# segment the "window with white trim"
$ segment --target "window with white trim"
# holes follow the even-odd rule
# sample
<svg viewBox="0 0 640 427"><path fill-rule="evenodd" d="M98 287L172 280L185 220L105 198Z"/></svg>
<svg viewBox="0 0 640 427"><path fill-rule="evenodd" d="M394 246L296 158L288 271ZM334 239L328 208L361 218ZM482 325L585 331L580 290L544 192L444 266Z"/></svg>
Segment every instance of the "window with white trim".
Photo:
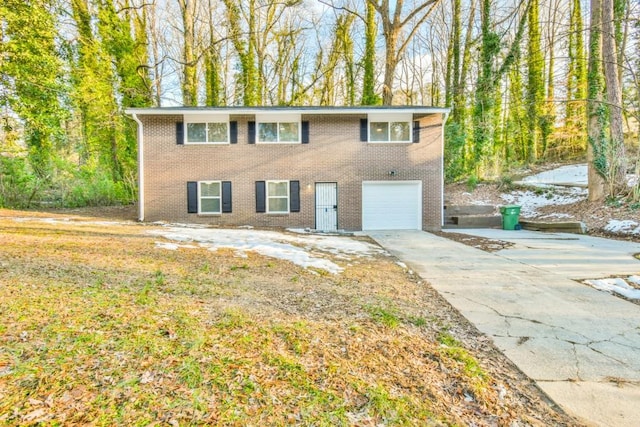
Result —
<svg viewBox="0 0 640 427"><path fill-rule="evenodd" d="M266 181L266 213L289 213L290 188L289 181Z"/></svg>
<svg viewBox="0 0 640 427"><path fill-rule="evenodd" d="M411 114L369 114L368 118L369 122L368 135L368 141L372 143L412 143L412 118Z"/></svg>
<svg viewBox="0 0 640 427"><path fill-rule="evenodd" d="M256 115L257 129L257 143L301 143L301 118L299 114L271 115Z"/></svg>
<svg viewBox="0 0 640 427"><path fill-rule="evenodd" d="M227 144L230 142L229 129L229 121L227 115L187 115L184 119L186 124L185 141L186 144Z"/></svg>
<svg viewBox="0 0 640 427"><path fill-rule="evenodd" d="M221 181L198 181L198 214L220 214L222 211L222 202L221 198L222 192L221 185Z"/></svg>

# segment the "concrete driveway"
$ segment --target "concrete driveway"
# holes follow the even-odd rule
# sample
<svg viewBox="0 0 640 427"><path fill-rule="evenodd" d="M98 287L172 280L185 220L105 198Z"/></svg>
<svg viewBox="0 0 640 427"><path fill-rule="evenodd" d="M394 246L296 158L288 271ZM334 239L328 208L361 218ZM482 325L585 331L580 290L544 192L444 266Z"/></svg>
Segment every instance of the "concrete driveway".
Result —
<svg viewBox="0 0 640 427"><path fill-rule="evenodd" d="M515 246L492 254L422 231L381 231L368 233L372 238L415 270L482 332L491 337L498 348L565 410L590 425L615 426L637 426L640 419L640 306L581 284L573 279L600 278L615 275L640 273L640 262L631 255L640 252L640 244L559 233L550 234L522 231L475 230L467 232L480 236L514 242Z"/></svg>

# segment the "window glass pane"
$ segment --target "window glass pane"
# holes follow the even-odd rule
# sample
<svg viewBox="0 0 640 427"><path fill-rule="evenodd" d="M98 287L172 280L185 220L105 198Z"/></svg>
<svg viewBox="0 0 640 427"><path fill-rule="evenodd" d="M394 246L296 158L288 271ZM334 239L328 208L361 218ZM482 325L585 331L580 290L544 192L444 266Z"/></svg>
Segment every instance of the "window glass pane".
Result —
<svg viewBox="0 0 640 427"><path fill-rule="evenodd" d="M269 212L273 213L274 212L287 212L288 210L288 198L270 198L268 202L269 202L268 208Z"/></svg>
<svg viewBox="0 0 640 427"><path fill-rule="evenodd" d="M392 122L390 126L391 141L410 141L410 122Z"/></svg>
<svg viewBox="0 0 640 427"><path fill-rule="evenodd" d="M277 123L259 123L258 136L258 140L261 142L277 142Z"/></svg>
<svg viewBox="0 0 640 427"><path fill-rule="evenodd" d="M204 198L202 199L201 200L201 212L204 213L220 213L220 199L218 198Z"/></svg>
<svg viewBox="0 0 640 427"><path fill-rule="evenodd" d="M296 122L291 122L289 123L279 123L279 142L299 142L298 123Z"/></svg>
<svg viewBox="0 0 640 427"><path fill-rule="evenodd" d="M220 195L220 184L216 182L212 183L201 183L201 194L200 192L201 197L219 197Z"/></svg>
<svg viewBox="0 0 640 427"><path fill-rule="evenodd" d="M205 123L187 123L187 142L206 142L206 127Z"/></svg>
<svg viewBox="0 0 640 427"><path fill-rule="evenodd" d="M389 127L387 122L370 122L370 130L369 141L389 141Z"/></svg>
<svg viewBox="0 0 640 427"><path fill-rule="evenodd" d="M288 196L288 187L289 183L285 181L283 182L269 182L268 185L268 196Z"/></svg>
<svg viewBox="0 0 640 427"><path fill-rule="evenodd" d="M208 123L208 142L227 142L228 138L227 137L227 123Z"/></svg>

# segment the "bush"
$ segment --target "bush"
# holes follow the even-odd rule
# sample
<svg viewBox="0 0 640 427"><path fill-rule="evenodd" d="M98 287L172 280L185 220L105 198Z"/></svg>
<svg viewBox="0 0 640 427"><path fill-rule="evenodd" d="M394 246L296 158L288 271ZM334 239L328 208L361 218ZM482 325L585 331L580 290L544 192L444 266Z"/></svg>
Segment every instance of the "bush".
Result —
<svg viewBox="0 0 640 427"><path fill-rule="evenodd" d="M34 175L30 169L26 158L22 157L4 157L0 156L0 207L29 208L31 204L37 196L41 186L41 181Z"/></svg>
<svg viewBox="0 0 640 427"><path fill-rule="evenodd" d="M478 177L476 175L472 175L468 177L466 182L468 190L470 191L474 191L477 188L479 181Z"/></svg>
<svg viewBox="0 0 640 427"><path fill-rule="evenodd" d="M62 188L66 187L67 191L63 191L59 199L63 207L103 206L121 204L131 204L135 199L135 189L130 185L123 181L114 182L109 175L102 171L83 170L64 186L59 186Z"/></svg>
<svg viewBox="0 0 640 427"><path fill-rule="evenodd" d="M53 175L44 179L38 178L31 168L28 159L24 157L0 157L0 207L23 209L39 205L44 205L52 207L70 207L101 206L133 203L136 198L136 184L135 177L129 176L124 181L114 181L110 174L100 169L93 169L87 165L78 169L76 165L60 160L56 161Z"/></svg>

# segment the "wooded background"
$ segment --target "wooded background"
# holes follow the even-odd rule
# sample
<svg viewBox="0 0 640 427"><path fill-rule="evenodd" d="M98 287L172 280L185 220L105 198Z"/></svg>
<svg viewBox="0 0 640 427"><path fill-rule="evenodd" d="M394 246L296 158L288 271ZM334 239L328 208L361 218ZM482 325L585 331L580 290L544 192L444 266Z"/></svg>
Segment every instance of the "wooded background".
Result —
<svg viewBox="0 0 640 427"><path fill-rule="evenodd" d="M593 169L592 198L625 197L640 200L640 191L626 187L625 173L636 165L640 103L640 2L631 0L410 0L4 0L0 5L0 206L26 207L34 205L75 206L133 202L137 193L135 123L123 113L128 107L266 105L428 105L453 108L446 127L446 180L507 178L513 168L544 161L589 159Z"/></svg>

